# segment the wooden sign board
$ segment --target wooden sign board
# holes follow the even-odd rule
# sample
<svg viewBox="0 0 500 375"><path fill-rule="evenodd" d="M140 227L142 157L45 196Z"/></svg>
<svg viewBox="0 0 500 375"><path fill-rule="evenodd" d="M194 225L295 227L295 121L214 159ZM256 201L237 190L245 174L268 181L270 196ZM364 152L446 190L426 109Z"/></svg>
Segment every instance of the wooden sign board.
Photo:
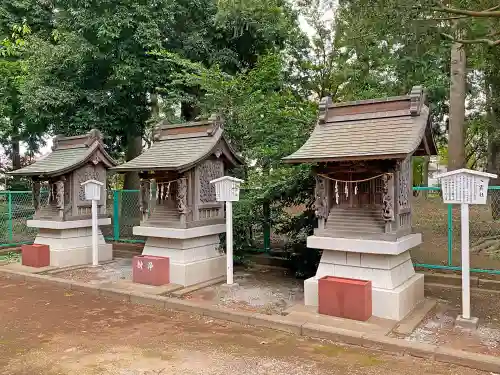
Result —
<svg viewBox="0 0 500 375"><path fill-rule="evenodd" d="M459 204L486 204L487 200L488 187L490 178L496 178L497 176L493 174L464 169L460 169L453 171L444 173L438 176L441 181L442 194L444 203Z"/></svg>

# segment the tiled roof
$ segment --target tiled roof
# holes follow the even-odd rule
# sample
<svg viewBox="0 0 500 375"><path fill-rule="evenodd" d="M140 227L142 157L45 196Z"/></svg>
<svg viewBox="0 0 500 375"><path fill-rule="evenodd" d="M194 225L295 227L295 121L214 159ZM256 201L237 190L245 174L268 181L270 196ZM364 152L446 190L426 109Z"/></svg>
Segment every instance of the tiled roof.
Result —
<svg viewBox="0 0 500 375"><path fill-rule="evenodd" d="M168 170L175 170L182 171L190 168L198 162L201 161L220 148L222 152L226 151L228 157L240 164L241 162L238 157L230 148L224 137L220 119L211 118L210 121L204 121L192 123L173 125L164 125L157 128L155 136L156 140L150 148L134 159L111 169L120 172L135 171Z"/></svg>
<svg viewBox="0 0 500 375"><path fill-rule="evenodd" d="M284 161L291 163L331 161L358 158L399 158L414 153L425 139L426 145L424 154L435 154L435 146L432 138L429 121L429 109L423 102L423 90L415 87L410 95L391 98L345 103L332 104L327 97L321 102L319 121L310 137L302 147L290 156L284 158Z"/></svg>
<svg viewBox="0 0 500 375"><path fill-rule="evenodd" d="M46 156L23 168L10 172L11 175L38 176L55 176L63 174L75 169L92 158L95 153L99 152L105 160L101 160L109 167L117 164L106 152L101 141L102 137L98 131L93 130L86 135L71 137L66 137L56 136L54 139L54 147L52 152Z"/></svg>

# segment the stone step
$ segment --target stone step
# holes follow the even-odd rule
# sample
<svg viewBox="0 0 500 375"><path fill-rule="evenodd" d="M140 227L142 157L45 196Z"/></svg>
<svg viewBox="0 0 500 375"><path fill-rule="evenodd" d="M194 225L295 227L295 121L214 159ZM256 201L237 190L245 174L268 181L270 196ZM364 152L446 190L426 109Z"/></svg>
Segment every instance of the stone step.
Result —
<svg viewBox="0 0 500 375"><path fill-rule="evenodd" d="M173 228L182 228L180 221L174 221L156 220L149 218L145 223L146 226L160 227Z"/></svg>
<svg viewBox="0 0 500 375"><path fill-rule="evenodd" d="M340 231L342 232L363 233L384 233L384 228L371 227L367 227L361 226L359 227L354 228L346 227L327 227L326 226L325 231L330 232L336 232Z"/></svg>
<svg viewBox="0 0 500 375"><path fill-rule="evenodd" d="M331 208L331 211L354 212L375 212L380 210L380 207L335 207L335 206Z"/></svg>
<svg viewBox="0 0 500 375"><path fill-rule="evenodd" d="M386 226L379 225L360 223L356 224L348 223L328 223L327 221L326 225L326 229L330 228L342 230L347 230L354 231L358 232L366 229L367 230L384 231L385 227Z"/></svg>
<svg viewBox="0 0 500 375"><path fill-rule="evenodd" d="M357 232L361 233L362 232L381 233L384 233L384 228L380 227L372 226L365 226L361 225L356 227L348 226L328 226L324 229L329 230L346 231Z"/></svg>
<svg viewBox="0 0 500 375"><path fill-rule="evenodd" d="M353 212L332 211L330 211L329 216L340 217L381 217L382 212L381 211L367 212L357 212L359 211Z"/></svg>
<svg viewBox="0 0 500 375"><path fill-rule="evenodd" d="M356 217L346 216L342 217L336 216L329 216L327 220L327 221L332 222L354 222L352 223L361 222L366 222L378 224L384 224L384 221L381 216L380 218L374 217Z"/></svg>
<svg viewBox="0 0 500 375"><path fill-rule="evenodd" d="M365 231L363 232L355 231L339 230L329 229L325 229L317 232L317 235L322 236L328 237L349 238L372 239L380 239L380 236L385 234L382 232L375 232Z"/></svg>

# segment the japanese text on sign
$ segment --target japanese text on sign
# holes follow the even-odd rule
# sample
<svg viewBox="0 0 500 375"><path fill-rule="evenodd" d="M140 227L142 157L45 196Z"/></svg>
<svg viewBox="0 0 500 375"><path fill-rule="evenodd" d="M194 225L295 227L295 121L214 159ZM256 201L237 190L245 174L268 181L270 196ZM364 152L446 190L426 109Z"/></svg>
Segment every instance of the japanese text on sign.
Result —
<svg viewBox="0 0 500 375"><path fill-rule="evenodd" d="M445 203L456 203L479 204L485 204L486 200L488 184L488 179L486 178L464 173L445 177L442 180L442 192Z"/></svg>

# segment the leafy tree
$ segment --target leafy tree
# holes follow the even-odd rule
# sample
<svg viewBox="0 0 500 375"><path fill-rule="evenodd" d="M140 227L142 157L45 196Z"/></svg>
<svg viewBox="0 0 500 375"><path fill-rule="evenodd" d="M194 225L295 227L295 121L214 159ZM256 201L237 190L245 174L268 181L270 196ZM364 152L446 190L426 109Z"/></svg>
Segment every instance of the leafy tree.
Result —
<svg viewBox="0 0 500 375"><path fill-rule="evenodd" d="M27 48L25 37L29 35L32 30L25 24L13 26L12 34L0 41L0 142L11 159L12 169L18 169L23 165L20 153L20 146L21 142L26 142L28 149L28 158L36 152L41 141L41 136L44 130L25 120L24 108L22 104L20 90L26 75L25 62L24 58Z"/></svg>
<svg viewBox="0 0 500 375"><path fill-rule="evenodd" d="M187 1L183 0L133 1L106 0L102 1L62 0L57 2L57 10L53 16L54 30L50 39L38 36L32 41L33 53L28 61L28 76L23 89L23 100L31 120L57 133L74 134L96 127L103 131L109 149L117 156L124 154L124 160L130 160L140 153L151 123L149 119L158 117L162 106L168 113L173 104L182 103L181 116L188 120L198 116L199 110L193 105L201 94L198 87L189 83L188 76L195 73L199 67L192 64L193 60L208 65L218 62L225 71L234 72L244 67L251 67L259 55L268 49L279 48L284 44L293 25L294 15L284 1L248 2L244 6L211 0ZM124 184L127 189L137 187L138 179L134 172L126 175Z"/></svg>
<svg viewBox="0 0 500 375"><path fill-rule="evenodd" d="M281 159L298 149L307 139L316 118L316 107L314 103L297 95L294 89L286 79L284 57L279 54L270 54L259 59L254 68L230 76L215 68L204 73L201 77L201 85L205 93L201 105L206 113L220 108L225 119L225 128L234 145L240 150L247 163L247 169L241 174L245 179L245 191L235 214L235 226L239 241L236 248L243 251L251 245L249 228L259 226L266 232L271 224L274 229L295 232L291 225L286 225L289 219L284 210L286 206L308 203L312 198L312 184L309 166L290 167L282 164ZM305 237L302 237L300 242L303 249Z"/></svg>

